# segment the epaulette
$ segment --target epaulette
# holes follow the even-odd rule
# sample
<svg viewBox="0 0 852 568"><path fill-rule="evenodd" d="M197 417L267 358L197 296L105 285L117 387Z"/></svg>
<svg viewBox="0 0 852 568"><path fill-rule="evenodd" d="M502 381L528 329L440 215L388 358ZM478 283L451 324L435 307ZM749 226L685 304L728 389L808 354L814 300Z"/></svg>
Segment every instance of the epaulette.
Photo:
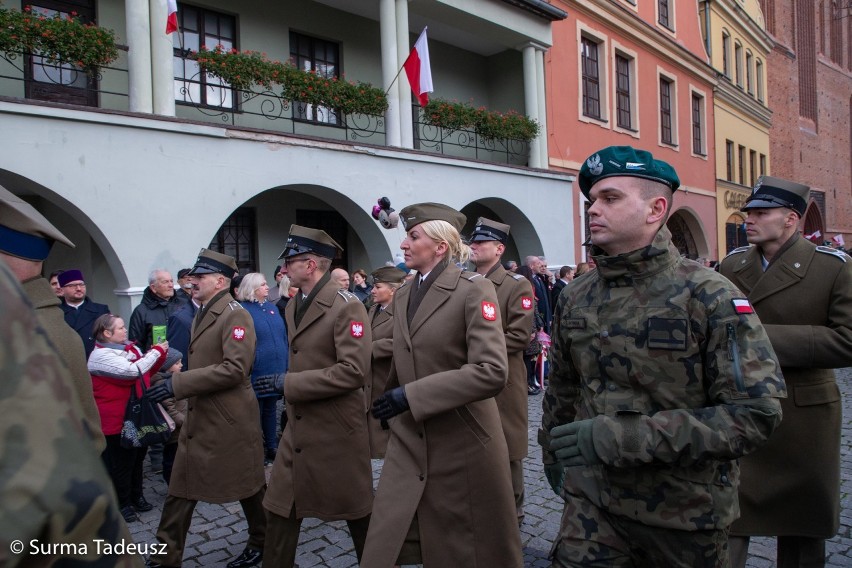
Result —
<svg viewBox="0 0 852 568"><path fill-rule="evenodd" d="M751 248L750 244L749 246L740 247L733 250L727 254L725 258L732 255L746 252Z"/></svg>
<svg viewBox="0 0 852 568"><path fill-rule="evenodd" d="M515 273L511 273L511 277L516 280L523 280L524 278L524 276Z"/></svg>
<svg viewBox="0 0 852 568"><path fill-rule="evenodd" d="M480 274L475 272L463 271L462 273L462 277L470 281L473 281L474 279L483 277L484 276Z"/></svg>
<svg viewBox="0 0 852 568"><path fill-rule="evenodd" d="M242 305L237 301L235 300L231 300L228 305L229 307L232 311L236 309L244 309Z"/></svg>
<svg viewBox="0 0 852 568"><path fill-rule="evenodd" d="M831 255L836 257L840 259L845 263L849 257L843 252L833 248L825 246L816 246L816 251L822 253Z"/></svg>
<svg viewBox="0 0 852 568"><path fill-rule="evenodd" d="M358 300L357 296L345 289L339 289L337 293L343 297L346 302L347 302L352 299L357 300Z"/></svg>

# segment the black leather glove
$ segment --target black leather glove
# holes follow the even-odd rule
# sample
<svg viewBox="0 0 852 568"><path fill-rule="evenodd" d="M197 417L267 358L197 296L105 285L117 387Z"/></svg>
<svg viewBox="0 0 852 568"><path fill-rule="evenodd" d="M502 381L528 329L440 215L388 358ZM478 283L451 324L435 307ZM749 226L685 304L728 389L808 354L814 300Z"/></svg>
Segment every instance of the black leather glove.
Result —
<svg viewBox="0 0 852 568"><path fill-rule="evenodd" d="M174 392L172 386L172 378L170 376L156 385L149 388L146 392L144 397L154 403L160 403L167 399L174 397Z"/></svg>
<svg viewBox="0 0 852 568"><path fill-rule="evenodd" d="M552 489L557 496L561 496L562 487L564 483L564 476L565 478L564 467L562 464L558 462L554 464L544 464L544 470L545 476Z"/></svg>
<svg viewBox="0 0 852 568"><path fill-rule="evenodd" d="M410 409L405 392L404 387L400 386L386 392L373 403L371 411L373 416L380 420L386 420Z"/></svg>
<svg viewBox="0 0 852 568"><path fill-rule="evenodd" d="M270 375L257 378L253 385L256 394L259 395L278 394L283 395L284 389L284 374L278 374L274 375Z"/></svg>

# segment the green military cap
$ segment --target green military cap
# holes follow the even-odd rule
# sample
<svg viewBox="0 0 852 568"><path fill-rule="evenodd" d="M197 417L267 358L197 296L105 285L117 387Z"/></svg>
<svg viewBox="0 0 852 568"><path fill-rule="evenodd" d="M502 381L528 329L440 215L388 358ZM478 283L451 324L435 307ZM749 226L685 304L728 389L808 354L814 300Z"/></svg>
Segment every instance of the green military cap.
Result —
<svg viewBox="0 0 852 568"><path fill-rule="evenodd" d="M386 266L374 270L371 275L375 284L381 282L385 283L402 283L407 275L407 272L393 266Z"/></svg>
<svg viewBox="0 0 852 568"><path fill-rule="evenodd" d="M0 252L30 261L45 261L54 243L58 241L74 249L74 244L32 206L0 185Z"/></svg>
<svg viewBox="0 0 852 568"><path fill-rule="evenodd" d="M580 170L578 180L582 192L588 199L591 188L599 181L609 177L623 176L636 177L653 180L668 186L674 191L680 186L680 181L674 169L666 162L655 159L651 153L643 150L638 150L630 146L610 146L595 153L586 160Z"/></svg>
<svg viewBox="0 0 852 568"><path fill-rule="evenodd" d="M325 231L301 226L293 224L290 228L286 243L285 248L278 258L287 258L298 255L308 253L312 253L325 258L334 259L337 255L338 251L342 252L343 248L328 235Z"/></svg>
<svg viewBox="0 0 852 568"><path fill-rule="evenodd" d="M508 239L510 230L510 226L505 224L482 217L479 217L477 221L470 239L471 242L488 241L497 241L505 244Z"/></svg>
<svg viewBox="0 0 852 568"><path fill-rule="evenodd" d="M461 231L466 221L466 216L460 212L444 204L432 203L427 202L411 205L404 208L400 211L400 221L405 229L408 230L421 223L432 220L441 220L446 222L453 226L457 231Z"/></svg>
<svg viewBox="0 0 852 568"><path fill-rule="evenodd" d="M810 187L802 184L771 176L760 176L750 195L741 211L745 211L755 208L770 208L787 207L796 212L800 218L804 216L810 194Z"/></svg>
<svg viewBox="0 0 852 568"><path fill-rule="evenodd" d="M228 278L232 278L237 274L238 270L234 257L203 248L199 253L199 255L194 265L188 275L212 274L216 273L221 274Z"/></svg>

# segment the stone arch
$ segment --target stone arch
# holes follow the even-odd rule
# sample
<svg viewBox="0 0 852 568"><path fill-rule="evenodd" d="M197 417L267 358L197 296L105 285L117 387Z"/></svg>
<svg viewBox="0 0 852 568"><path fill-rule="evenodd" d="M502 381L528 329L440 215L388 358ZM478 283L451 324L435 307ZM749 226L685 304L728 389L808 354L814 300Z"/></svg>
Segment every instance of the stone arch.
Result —
<svg viewBox="0 0 852 568"><path fill-rule="evenodd" d="M254 229L256 264L254 268L271 277L276 265L280 263L278 256L283 249L290 226L299 222L304 224L305 212L310 212L309 218L333 224L344 223L346 227L340 227L344 235L341 244L345 249L340 265L350 270L362 267L368 272L393 260L396 246L401 242L404 235L401 228L385 230L361 207L346 194L333 188L312 184L289 184L271 187L256 192L230 212L229 216L242 208L252 211L256 222ZM218 220L218 225L206 239L203 246L214 237L228 217Z"/></svg>
<svg viewBox="0 0 852 568"><path fill-rule="evenodd" d="M666 224L672 234L673 242L681 254L691 259L710 256L710 246L706 236L706 232L702 221L695 211L688 207L682 207L671 214Z"/></svg>
<svg viewBox="0 0 852 568"><path fill-rule="evenodd" d="M117 252L93 219L87 213L55 191L26 177L5 169L0 169L0 185L30 203L75 244L75 249L56 244L44 264L45 275L56 269L79 268L87 279L87 292L96 301L109 304L112 309L117 312L129 309L130 301L127 296L119 297L119 302L110 302L116 288L126 288L129 282L127 274Z"/></svg>
<svg viewBox="0 0 852 568"><path fill-rule="evenodd" d="M470 236L477 219L481 216L511 225L510 239L503 256L503 260L515 260L521 265L525 256L532 255L540 256L545 253L542 243L532 222L518 207L505 199L490 197L476 200L463 207L461 211L468 217L463 232L463 236ZM572 250L567 254L573 254Z"/></svg>

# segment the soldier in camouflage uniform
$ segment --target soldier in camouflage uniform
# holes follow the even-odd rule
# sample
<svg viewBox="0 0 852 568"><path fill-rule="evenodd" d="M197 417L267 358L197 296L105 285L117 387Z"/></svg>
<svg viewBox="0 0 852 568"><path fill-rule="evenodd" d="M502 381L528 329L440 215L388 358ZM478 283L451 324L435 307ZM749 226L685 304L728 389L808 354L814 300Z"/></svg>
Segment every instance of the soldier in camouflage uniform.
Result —
<svg viewBox="0 0 852 568"><path fill-rule="evenodd" d="M728 566L727 529L737 515L738 457L751 452L767 439L781 421L779 397L787 396L774 351L751 305L733 285L715 272L681 257L664 225L679 180L671 166L631 147L610 147L586 160L579 174L580 187L592 203L589 211L592 252L599 269L576 279L560 296L554 323L550 378L539 435L548 482L566 501L560 532L552 550L553 566Z"/></svg>
<svg viewBox="0 0 852 568"><path fill-rule="evenodd" d="M0 261L0 309L5 323L0 329L0 486L0 567L63 565L92 566L141 566L143 557L131 549L135 546L118 511L111 481L93 444L76 391L70 388L69 372L52 347L43 329L39 327L33 310L6 264Z"/></svg>

